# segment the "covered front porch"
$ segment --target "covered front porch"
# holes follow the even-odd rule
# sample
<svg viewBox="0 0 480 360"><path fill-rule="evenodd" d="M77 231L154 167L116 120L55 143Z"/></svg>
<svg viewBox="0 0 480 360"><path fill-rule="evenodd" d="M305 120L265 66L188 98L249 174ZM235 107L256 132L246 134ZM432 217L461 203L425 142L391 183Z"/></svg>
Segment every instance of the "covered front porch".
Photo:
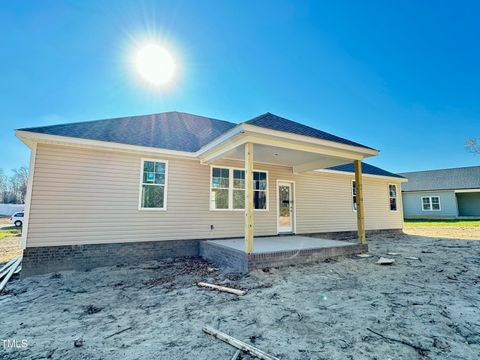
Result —
<svg viewBox="0 0 480 360"><path fill-rule="evenodd" d="M231 240L221 243L209 242L209 244L225 247L237 251L242 251L253 258L257 258L266 254L282 252L299 251L307 252L312 249L341 248L358 244L342 244L322 242L318 239L299 237L290 242L288 238L262 238L254 237L255 231L254 216L256 188L254 184L254 164L264 164L279 165L290 169L293 176L334 166L354 163L355 175L355 190L358 243L366 246L362 170L361 162L365 158L376 155L379 151L349 141L331 136L302 135L295 133L269 129L245 123L240 125L202 149L199 156L203 164L215 165L224 160L235 160L244 162L244 168L240 169L241 189L245 195L244 209L245 219L244 239ZM271 198L269 203L274 205L267 209L263 206L264 211L276 211L277 221L277 235L298 234L295 224L299 205L295 201L295 190L293 182L277 179L276 199ZM212 184L219 187L226 175L218 175L212 174ZM230 193L228 202L233 198Z"/></svg>
<svg viewBox="0 0 480 360"><path fill-rule="evenodd" d="M254 251L247 253L245 249L245 242L244 238L225 239L204 241L200 245L200 255L205 259L219 266L226 267L239 272L245 273L251 270L301 264L321 261L337 257L358 254L368 250L367 244L362 244L356 240L350 240L348 241L327 239L298 235L284 236L258 237L253 238L255 246Z"/></svg>

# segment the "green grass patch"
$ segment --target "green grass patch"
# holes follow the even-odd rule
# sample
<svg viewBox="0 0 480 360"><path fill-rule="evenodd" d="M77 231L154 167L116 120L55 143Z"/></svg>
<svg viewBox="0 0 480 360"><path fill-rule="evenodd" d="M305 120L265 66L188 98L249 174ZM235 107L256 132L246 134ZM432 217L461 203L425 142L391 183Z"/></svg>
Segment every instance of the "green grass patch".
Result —
<svg viewBox="0 0 480 360"><path fill-rule="evenodd" d="M413 227L418 226L475 226L480 226L480 220L465 220L467 219L460 220L456 220L434 219L409 219L404 221L405 225Z"/></svg>
<svg viewBox="0 0 480 360"><path fill-rule="evenodd" d="M12 227L1 228L0 231L0 239L10 237L20 236L21 234L21 228L18 228L14 226L10 226Z"/></svg>

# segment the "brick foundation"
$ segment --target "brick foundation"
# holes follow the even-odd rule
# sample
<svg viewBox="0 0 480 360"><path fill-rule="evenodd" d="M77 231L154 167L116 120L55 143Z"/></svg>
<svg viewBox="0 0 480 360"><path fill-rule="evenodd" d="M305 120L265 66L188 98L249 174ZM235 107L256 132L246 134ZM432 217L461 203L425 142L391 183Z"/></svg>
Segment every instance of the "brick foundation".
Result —
<svg viewBox="0 0 480 360"><path fill-rule="evenodd" d="M174 240L170 241L136 242L123 243L33 247L24 249L21 276L23 277L65 270L76 270L83 271L97 267L139 263L140 262L165 258L189 256L200 256L220 266L229 268L244 273L256 268L284 266L320 261L330 258L363 252L369 249L364 245L360 245L319 249L314 249L291 252L280 252L260 254L252 254L248 256L244 252L219 245L209 246L204 240ZM356 232L344 232L308 234L302 235L336 240L356 238ZM367 235L376 234L402 233L402 229L389 230L367 231Z"/></svg>
<svg viewBox="0 0 480 360"><path fill-rule="evenodd" d="M79 245L36 247L32 247L25 249L23 256L21 276L24 277L41 274L64 270L77 270L82 271L103 266L109 266L125 264L132 264L144 261L156 260L164 258L188 256L199 256L199 240L176 240L174 241L140 242L124 243Z"/></svg>

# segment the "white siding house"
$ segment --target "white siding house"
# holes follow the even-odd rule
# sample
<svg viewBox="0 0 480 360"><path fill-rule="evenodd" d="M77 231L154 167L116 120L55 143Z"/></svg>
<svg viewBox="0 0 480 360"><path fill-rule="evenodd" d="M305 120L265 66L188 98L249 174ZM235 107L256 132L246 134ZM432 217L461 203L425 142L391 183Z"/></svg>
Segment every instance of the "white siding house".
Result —
<svg viewBox="0 0 480 360"><path fill-rule="evenodd" d="M142 248L171 254L174 247L183 249L194 240L245 237L246 246L254 244L254 237L286 233L305 234L355 232L364 237L364 230L401 230L403 222L401 191L402 177L364 163L355 175L353 163L376 154L376 150L267 113L246 123L237 124L181 113L163 113L149 116L105 120L18 130L16 135L32 149L31 173L24 231L25 261L37 264L52 254L73 250L72 246L97 246L109 244L107 255L119 244L141 244ZM191 248L187 254L196 253Z"/></svg>

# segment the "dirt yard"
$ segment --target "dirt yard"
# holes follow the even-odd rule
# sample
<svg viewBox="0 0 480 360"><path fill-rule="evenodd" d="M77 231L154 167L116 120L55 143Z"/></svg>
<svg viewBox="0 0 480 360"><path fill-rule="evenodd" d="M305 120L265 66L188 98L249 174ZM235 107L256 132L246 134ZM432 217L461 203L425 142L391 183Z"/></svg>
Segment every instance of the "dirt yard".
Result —
<svg viewBox="0 0 480 360"><path fill-rule="evenodd" d="M425 236L432 237L438 237L454 239L461 239L480 240L480 226L422 226L416 225L412 226L408 224L405 224L404 233L411 235Z"/></svg>
<svg viewBox="0 0 480 360"><path fill-rule="evenodd" d="M138 266L103 268L85 272L65 272L34 277L9 283L5 294L0 297L1 314L0 333L4 339L27 340L24 348L1 350L3 359L193 359L229 359L235 351L232 347L202 332L202 326L210 325L282 359L480 359L480 241L450 240L414 236L399 235L370 239L371 258L355 257L311 265L256 271L246 276L223 273L198 260L187 259L164 262L149 262ZM193 284L198 281L206 281L248 290L248 294L242 297L199 288ZM396 262L390 266L376 265L377 257L394 251Z"/></svg>
<svg viewBox="0 0 480 360"><path fill-rule="evenodd" d="M0 264L7 261L16 256L21 255L21 228L17 228L13 226L7 226L9 227L2 226L0 229ZM2 225L0 222L0 226Z"/></svg>
<svg viewBox="0 0 480 360"><path fill-rule="evenodd" d="M6 262L11 259L22 254L21 246L21 237L6 237L4 238L0 238L0 263Z"/></svg>

